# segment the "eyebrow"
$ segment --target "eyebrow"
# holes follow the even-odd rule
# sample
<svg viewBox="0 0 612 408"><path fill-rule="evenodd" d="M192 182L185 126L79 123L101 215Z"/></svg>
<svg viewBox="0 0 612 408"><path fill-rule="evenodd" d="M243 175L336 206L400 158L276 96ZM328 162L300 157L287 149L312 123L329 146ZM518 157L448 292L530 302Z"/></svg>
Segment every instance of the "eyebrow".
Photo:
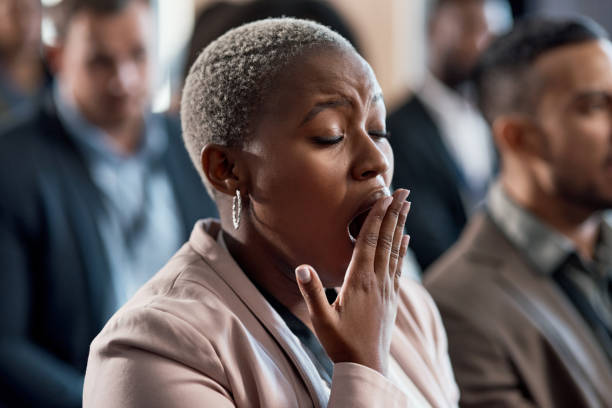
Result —
<svg viewBox="0 0 612 408"><path fill-rule="evenodd" d="M609 92L604 90L584 90L576 93L573 99L578 100L595 97L601 97L608 98L612 97L612 93Z"/></svg>
<svg viewBox="0 0 612 408"><path fill-rule="evenodd" d="M337 98L315 104L313 108L310 110L302 121L299 126L302 126L315 117L319 113L327 109L331 109L342 106L349 106L353 105L352 101L345 97L342 96ZM379 101L383 98L382 91L378 93L373 95L370 101L370 105Z"/></svg>

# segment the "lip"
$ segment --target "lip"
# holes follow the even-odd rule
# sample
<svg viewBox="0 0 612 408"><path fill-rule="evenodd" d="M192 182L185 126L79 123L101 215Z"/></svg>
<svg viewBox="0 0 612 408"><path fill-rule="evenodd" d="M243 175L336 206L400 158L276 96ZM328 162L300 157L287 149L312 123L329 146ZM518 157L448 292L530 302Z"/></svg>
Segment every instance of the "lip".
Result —
<svg viewBox="0 0 612 408"><path fill-rule="evenodd" d="M387 197L391 195L391 193L388 187L384 186L375 190L367 195L366 197L348 221L347 224L347 233L350 241L354 244L356 240L351 234L349 228L351 224L358 216L371 209L379 199L383 197Z"/></svg>

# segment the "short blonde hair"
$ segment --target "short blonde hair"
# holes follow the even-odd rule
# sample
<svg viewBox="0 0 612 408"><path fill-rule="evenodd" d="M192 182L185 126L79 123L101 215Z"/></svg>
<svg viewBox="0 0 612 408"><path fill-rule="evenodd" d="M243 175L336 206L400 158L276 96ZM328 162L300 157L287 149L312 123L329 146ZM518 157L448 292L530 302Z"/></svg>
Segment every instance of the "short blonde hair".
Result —
<svg viewBox="0 0 612 408"><path fill-rule="evenodd" d="M340 35L328 28L315 22L291 18L271 18L246 24L227 32L205 48L192 66L186 79L181 102L181 118L184 142L192 160L210 192L210 188L201 168L200 156L205 144L212 143L233 147L242 147L251 136L252 123L269 92L274 90L273 82L280 72L306 51L322 48L354 49L352 45Z"/></svg>

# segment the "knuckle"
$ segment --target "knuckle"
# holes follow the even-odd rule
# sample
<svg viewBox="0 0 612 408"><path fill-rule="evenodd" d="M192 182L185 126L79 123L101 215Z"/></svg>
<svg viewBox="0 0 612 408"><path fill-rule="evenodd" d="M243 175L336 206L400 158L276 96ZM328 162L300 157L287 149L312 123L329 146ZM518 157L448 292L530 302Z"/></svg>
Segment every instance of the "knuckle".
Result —
<svg viewBox="0 0 612 408"><path fill-rule="evenodd" d="M403 233L404 228L404 224L403 222L396 224L396 234L401 234ZM400 236L401 239L401 235Z"/></svg>
<svg viewBox="0 0 612 408"><path fill-rule="evenodd" d="M378 235L373 233L369 233L365 235L365 239L364 240L365 244L372 247L376 247L378 240Z"/></svg>
<svg viewBox="0 0 612 408"><path fill-rule="evenodd" d="M391 248L390 253L390 257L393 261L397 261L400 257L400 250L397 248Z"/></svg>
<svg viewBox="0 0 612 408"><path fill-rule="evenodd" d="M392 244L393 240L392 237L386 234L384 234L379 237L379 246L386 250L388 250L392 249Z"/></svg>
<svg viewBox="0 0 612 408"><path fill-rule="evenodd" d="M396 217L396 218L400 216L400 214L401 206L394 206L389 208L389 212L392 216Z"/></svg>
<svg viewBox="0 0 612 408"><path fill-rule="evenodd" d="M382 222L384 219L384 214L374 214L374 218L378 223L382 223Z"/></svg>
<svg viewBox="0 0 612 408"><path fill-rule="evenodd" d="M399 218L398 225L402 225L402 227L407 219L407 214L400 214Z"/></svg>

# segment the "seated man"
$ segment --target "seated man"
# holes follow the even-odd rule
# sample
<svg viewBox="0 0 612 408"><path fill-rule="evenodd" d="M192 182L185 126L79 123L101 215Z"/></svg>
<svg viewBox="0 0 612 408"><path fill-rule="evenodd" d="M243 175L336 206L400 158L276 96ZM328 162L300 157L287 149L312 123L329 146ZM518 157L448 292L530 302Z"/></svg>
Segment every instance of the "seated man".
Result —
<svg viewBox="0 0 612 408"><path fill-rule="evenodd" d="M90 343L113 312L162 266L187 238L196 219L216 213L184 149L178 121L148 112L152 13L146 0L62 0L57 11L59 41L51 62L56 71L58 81L41 102L41 108L0 135L0 327L0 406L81 406L82 384Z"/></svg>
<svg viewBox="0 0 612 408"><path fill-rule="evenodd" d="M565 407L605 407L612 403L612 227L602 218L602 212L612 207L612 45L604 30L587 20L566 21L535 19L521 22L508 34L495 41L481 57L477 81L481 109L492 127L501 160L501 173L495 185L490 189L485 210L473 217L459 241L426 275L426 285L439 306L449 336L449 349L461 395L462 407L512 406Z"/></svg>

